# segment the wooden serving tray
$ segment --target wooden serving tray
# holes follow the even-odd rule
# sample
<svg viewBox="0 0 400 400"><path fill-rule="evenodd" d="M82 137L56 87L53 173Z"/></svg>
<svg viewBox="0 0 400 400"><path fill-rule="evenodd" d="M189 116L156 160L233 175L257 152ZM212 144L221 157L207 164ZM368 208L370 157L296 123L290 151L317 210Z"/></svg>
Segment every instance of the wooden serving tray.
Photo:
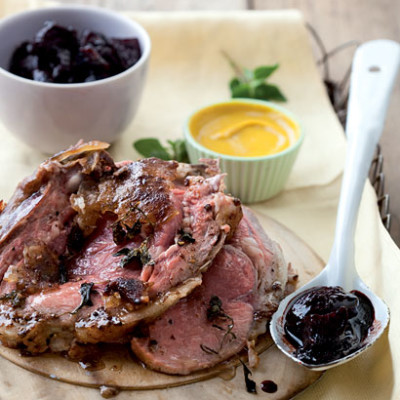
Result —
<svg viewBox="0 0 400 400"><path fill-rule="evenodd" d="M232 380L231 385L238 385L242 386L243 393L246 394L242 368L236 369L240 362L236 359L222 364L214 368L184 376L169 375L152 371L146 368L136 360L127 347L105 347L100 360L101 369L93 370L84 369L79 363L70 361L58 355L51 354L33 357L22 357L19 351L0 346L0 355L21 367L38 374L61 381L73 384L91 387L111 386L124 390L136 390L145 391L153 389L160 389L191 384L213 378L218 376L226 381ZM262 393L259 388L261 380L267 379L275 382L278 386L278 392L268 395L268 399L282 399L291 397L306 388L321 376L322 372L313 372L296 364L277 349L267 333L259 342L257 347L261 355L260 365L253 373L253 378L257 383L258 391ZM304 242L288 229L271 218L259 216L260 222L270 237L277 241L282 247L286 260L294 266L299 275L299 286L303 285L319 272L325 264ZM222 393L216 393L215 399L221 398ZM152 395L149 391L149 400ZM218 381L225 383L222 379Z"/></svg>

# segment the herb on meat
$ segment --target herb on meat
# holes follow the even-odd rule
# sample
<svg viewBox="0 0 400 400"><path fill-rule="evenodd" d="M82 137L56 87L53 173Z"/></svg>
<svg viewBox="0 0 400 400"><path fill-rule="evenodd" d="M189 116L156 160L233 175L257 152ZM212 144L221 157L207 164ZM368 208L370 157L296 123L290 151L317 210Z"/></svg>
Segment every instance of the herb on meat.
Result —
<svg viewBox="0 0 400 400"><path fill-rule="evenodd" d="M204 207L205 210L207 211L211 211L212 209L212 208L211 204L206 204Z"/></svg>
<svg viewBox="0 0 400 400"><path fill-rule="evenodd" d="M184 140L180 139L174 140L167 140L168 146L163 146L160 141L156 138L144 138L136 141L132 144L138 153L145 157L155 157L159 158L163 160L175 160L179 162L190 163Z"/></svg>
<svg viewBox="0 0 400 400"><path fill-rule="evenodd" d="M142 266L150 262L151 258L149 254L146 241L144 241L139 247L134 249L124 248L113 254L114 257L118 257L123 256L120 262L120 266L123 268L134 261L138 261L140 264Z"/></svg>
<svg viewBox="0 0 400 400"><path fill-rule="evenodd" d="M218 351L215 350L209 347L202 344L200 344L200 347L205 353L210 354L214 354L218 355L219 354Z"/></svg>
<svg viewBox="0 0 400 400"><path fill-rule="evenodd" d="M220 330L226 330L224 328L218 325L214 324L211 326L213 327Z"/></svg>
<svg viewBox="0 0 400 400"><path fill-rule="evenodd" d="M286 98L279 88L275 85L269 84L266 80L279 68L279 64L258 67L253 70L245 68L241 68L226 52L222 51L223 56L226 58L234 71L236 75L230 82L231 98L253 98L263 100L268 100L286 102Z"/></svg>
<svg viewBox="0 0 400 400"><path fill-rule="evenodd" d="M222 307L222 303L221 299L217 296L212 296L210 300L208 309L207 310L207 319L211 322L218 318L220 318L231 321L227 327L227 329L222 341L223 342L226 336L231 335L234 340L236 336L232 331L234 324L234 320L230 316L226 314ZM214 324L213 326L219 329L222 327L219 326Z"/></svg>
<svg viewBox="0 0 400 400"><path fill-rule="evenodd" d="M232 339L236 339L236 335L232 332L234 325L234 320L230 316L226 314L222 307L222 302L219 297L214 295L210 299L209 306L207 309L207 319L209 322L213 322L217 319L221 319L230 321L227 327L227 329L216 324L212 324L212 328L213 327L220 330L225 331L225 333L222 339L218 350L212 349L209 347L202 344L200 346L203 351L209 354L218 354L222 347L227 336L231 336Z"/></svg>
<svg viewBox="0 0 400 400"><path fill-rule="evenodd" d="M114 243L118 245L119 244L120 244L124 241L126 236L126 232L122 226L121 221L117 221L117 222L113 224L112 228L113 238Z"/></svg>
<svg viewBox="0 0 400 400"><path fill-rule="evenodd" d="M133 215L128 214L120 220L113 223L112 229L113 233L113 239L114 243L119 244L123 243L124 241L131 240L141 233L143 224L143 220L146 222L154 229L155 225L153 221L151 221L147 214L138 206L141 202L137 202L135 205L131 206L130 211L131 213L135 213L136 220L131 227L125 221ZM137 214L141 214L142 217L138 216Z"/></svg>
<svg viewBox="0 0 400 400"><path fill-rule="evenodd" d="M142 224L139 219L131 226L133 227L126 226L127 236L128 239L132 239L141 232Z"/></svg>
<svg viewBox="0 0 400 400"><path fill-rule="evenodd" d="M81 302L75 310L71 312L71 314L75 314L76 313L84 306L92 306L93 304L90 298L91 291L94 285L93 281L88 283L85 283L81 284L80 291L81 298Z"/></svg>
<svg viewBox="0 0 400 400"><path fill-rule="evenodd" d="M257 394L256 384L253 380L249 378L249 375L253 375L251 371L241 359L239 357L239 360L241 363L243 367L245 381L246 387L247 392L255 394Z"/></svg>
<svg viewBox="0 0 400 400"><path fill-rule="evenodd" d="M209 302L209 306L207 309L207 317L208 321L212 321L217 318L223 313L222 308L222 302L218 296L212 296Z"/></svg>
<svg viewBox="0 0 400 400"><path fill-rule="evenodd" d="M142 214L145 219L149 224L150 225L154 228L154 224L155 225L150 219L146 213L137 205L134 205L131 209L131 211L137 211L141 214ZM140 202L136 203L139 204L140 204Z"/></svg>
<svg viewBox="0 0 400 400"><path fill-rule="evenodd" d="M127 248L123 248L121 249L117 252L111 255L114 257L125 256L129 255L129 253L133 250L131 249Z"/></svg>
<svg viewBox="0 0 400 400"><path fill-rule="evenodd" d="M181 230L179 239L177 240L177 244L180 246L182 246L188 243L195 243L195 240L190 233L184 232L182 231Z"/></svg>
<svg viewBox="0 0 400 400"><path fill-rule="evenodd" d="M114 223L112 228L113 234L113 239L114 243L119 244L120 244L126 240L131 240L141 232L142 224L139 219L130 227L122 223L122 221L118 221Z"/></svg>

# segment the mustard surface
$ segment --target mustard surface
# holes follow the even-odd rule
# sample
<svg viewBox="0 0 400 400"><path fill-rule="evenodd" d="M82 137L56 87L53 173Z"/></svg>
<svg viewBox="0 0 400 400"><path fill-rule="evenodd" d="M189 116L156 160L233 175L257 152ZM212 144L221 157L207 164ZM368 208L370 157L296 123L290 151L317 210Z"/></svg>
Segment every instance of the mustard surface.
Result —
<svg viewBox="0 0 400 400"><path fill-rule="evenodd" d="M299 127L295 122L282 113L267 106L251 103L239 102L214 105L206 108L193 115L189 123L189 128L195 140L210 150L227 155L243 157L253 157L271 155L281 152L293 144L299 137Z"/></svg>

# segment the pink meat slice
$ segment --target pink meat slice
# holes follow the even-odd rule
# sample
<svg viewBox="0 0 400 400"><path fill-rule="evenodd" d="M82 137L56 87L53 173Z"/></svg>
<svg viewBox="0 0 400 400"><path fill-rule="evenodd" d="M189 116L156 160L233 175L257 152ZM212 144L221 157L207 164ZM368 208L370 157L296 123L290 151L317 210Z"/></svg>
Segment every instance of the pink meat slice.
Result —
<svg viewBox="0 0 400 400"><path fill-rule="evenodd" d="M166 373L186 375L193 371L210 367L226 359L239 352L244 346L253 321L253 308L251 304L256 285L256 276L254 268L249 258L241 251L230 245L225 245L216 257L212 265L204 275L202 285L194 290L190 296L180 301L152 323L145 327L145 337L136 337L132 339L131 344L133 352L152 369ZM221 300L223 313L229 317L218 316L210 321L207 317L207 312L210 308L210 300L216 297ZM230 331L228 326L234 321L233 327Z"/></svg>
<svg viewBox="0 0 400 400"><path fill-rule="evenodd" d="M244 207L244 215L234 235L218 254L212 265L203 276L203 283L191 295L180 301L152 323L145 326L131 341L132 351L151 368L165 373L185 375L198 370L211 367L238 354L247 344L250 354L257 358L251 347L252 341L265 332L267 322L284 296L284 289L287 283L287 266L280 247L266 235L253 213ZM209 318L210 301L215 295L221 300L224 314L230 317ZM234 321L233 328L229 331L229 325Z"/></svg>
<svg viewBox="0 0 400 400"><path fill-rule="evenodd" d="M256 271L257 277L257 288L256 295L253 302L254 310L254 322L249 339L253 339L266 331L266 321L270 319L272 315L278 307L280 302L285 295L287 286L292 279L288 274L289 267L284 257L280 245L268 236L251 210L243 206L243 218L230 243L245 253L251 260Z"/></svg>
<svg viewBox="0 0 400 400"><path fill-rule="evenodd" d="M80 253L70 262L68 273L68 279L73 281L100 282L107 282L123 276L128 279L138 279L140 275L140 267L133 263L124 268L120 268L121 257L116 257L115 254L122 249L124 245L118 245L113 241L112 224L111 220L106 218L99 222L97 228L88 239L87 243ZM130 242L132 247L138 247L140 243Z"/></svg>

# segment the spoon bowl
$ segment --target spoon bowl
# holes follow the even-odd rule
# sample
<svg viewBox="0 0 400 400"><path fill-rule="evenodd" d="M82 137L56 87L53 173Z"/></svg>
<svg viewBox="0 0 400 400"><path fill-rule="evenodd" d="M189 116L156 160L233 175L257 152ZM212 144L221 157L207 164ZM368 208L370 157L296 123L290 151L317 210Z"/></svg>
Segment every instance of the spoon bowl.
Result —
<svg viewBox="0 0 400 400"><path fill-rule="evenodd" d="M377 296L359 278L355 283L353 290L363 293L371 302L373 306L375 314L373 324L366 339L365 339L361 348L343 357L327 363L322 363L317 365L308 363L299 359L296 355L296 348L287 340L284 328L285 322L285 314L297 300L301 296L309 289L325 286L331 286L329 279L326 273L326 268L320 274L301 288L284 299L281 303L277 311L273 316L270 325L270 332L273 339L278 348L294 361L312 370L319 371L325 370L346 363L360 354L368 348L379 338L386 328L389 322L390 317L389 310L384 301Z"/></svg>
<svg viewBox="0 0 400 400"><path fill-rule="evenodd" d="M389 310L386 304L363 283L356 271L354 256L354 238L358 212L362 193L376 146L381 135L390 95L398 70L400 59L400 47L398 43L387 40L377 40L366 43L358 48L353 61L346 133L348 141L346 160L339 202L334 242L328 263L320 274L297 291L285 298L272 318L270 325L271 335L278 348L297 363L314 370L325 370L350 361L364 351L378 339L389 323ZM374 309L374 321L361 345L352 352L330 361L310 364L300 359L296 354L296 348L289 341L285 333L285 323L286 315L298 298L307 291L326 286L339 286L347 292L359 292L369 299Z"/></svg>

